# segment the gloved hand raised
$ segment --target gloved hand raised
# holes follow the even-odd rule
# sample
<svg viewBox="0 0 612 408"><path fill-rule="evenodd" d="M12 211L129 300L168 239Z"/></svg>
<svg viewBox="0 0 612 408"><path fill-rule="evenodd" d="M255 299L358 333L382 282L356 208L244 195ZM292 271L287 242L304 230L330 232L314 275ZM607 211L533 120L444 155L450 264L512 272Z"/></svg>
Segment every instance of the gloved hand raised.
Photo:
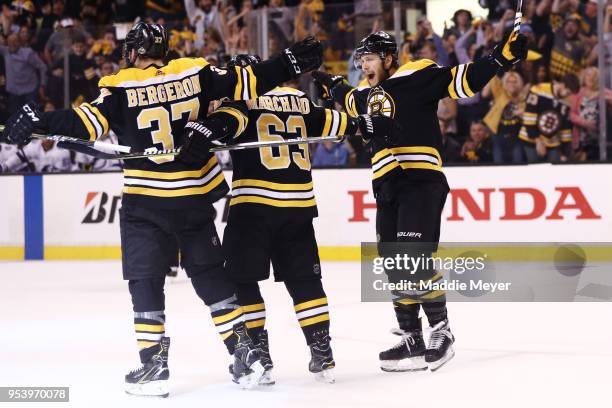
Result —
<svg viewBox="0 0 612 408"><path fill-rule="evenodd" d="M526 36L513 31L500 44L496 45L491 55L497 64L505 71L509 70L513 65L526 58L528 51L527 42L528 40Z"/></svg>
<svg viewBox="0 0 612 408"><path fill-rule="evenodd" d="M323 47L320 41L317 40L313 37L307 37L307 38L294 44L281 52L281 58L292 79L296 78L302 74L316 69L322 64L323 58Z"/></svg>

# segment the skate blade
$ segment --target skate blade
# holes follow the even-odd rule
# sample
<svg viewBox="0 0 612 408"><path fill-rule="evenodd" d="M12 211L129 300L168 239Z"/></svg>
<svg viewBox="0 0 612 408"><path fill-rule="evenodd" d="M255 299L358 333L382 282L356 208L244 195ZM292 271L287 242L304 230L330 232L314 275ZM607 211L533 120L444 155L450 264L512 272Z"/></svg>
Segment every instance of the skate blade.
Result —
<svg viewBox="0 0 612 408"><path fill-rule="evenodd" d="M251 373L241 377L238 381L239 386L243 389L252 389L258 385L260 380L264 374L265 370L263 366L260 361L257 361L250 366Z"/></svg>
<svg viewBox="0 0 612 408"><path fill-rule="evenodd" d="M153 381L142 384L134 384L126 383L125 393L136 396L153 397L167 398L169 395L168 380L160 380L158 381Z"/></svg>
<svg viewBox="0 0 612 408"><path fill-rule="evenodd" d="M433 362L429 363L429 367L432 372L434 372L440 368L455 356L455 352L453 347L451 345L448 350L442 358L435 362Z"/></svg>
<svg viewBox="0 0 612 408"><path fill-rule="evenodd" d="M422 371L427 370L428 366L425 361L424 357L415 357L399 360L381 360L381 370L388 372L401 372Z"/></svg>
<svg viewBox="0 0 612 408"><path fill-rule="evenodd" d="M313 373L316 381L324 383L331 384L335 383L335 377L334 370L333 368L329 368L317 373Z"/></svg>
<svg viewBox="0 0 612 408"><path fill-rule="evenodd" d="M275 384L275 381L272 375L271 370L266 370L262 376L259 380L258 385L263 386L271 386Z"/></svg>

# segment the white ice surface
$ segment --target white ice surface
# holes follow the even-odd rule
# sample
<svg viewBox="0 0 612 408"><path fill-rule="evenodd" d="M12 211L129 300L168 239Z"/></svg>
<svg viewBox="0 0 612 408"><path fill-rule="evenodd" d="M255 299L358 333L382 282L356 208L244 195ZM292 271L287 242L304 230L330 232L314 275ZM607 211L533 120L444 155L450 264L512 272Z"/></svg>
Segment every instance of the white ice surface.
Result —
<svg viewBox="0 0 612 408"><path fill-rule="evenodd" d="M456 337L456 357L436 373L383 373L378 366L378 352L398 341L387 331L396 324L391 306L383 303L360 303L359 265L355 263L327 263L323 265L324 282L329 301L337 383L333 385L316 383L307 369L309 355L284 285L266 281L262 286L268 314L267 322L277 385L254 391L242 391L230 382L227 367L229 359L205 308L184 276L169 281L166 287L167 334L172 338L170 350L171 394L167 400L132 397L123 394L123 375L138 365L129 293L118 262L0 262L0 386L69 386L71 406L138 407L164 406L175 407L373 407L538 407L610 406L610 387L612 383L612 332L610 303L454 303L448 306L452 329Z"/></svg>

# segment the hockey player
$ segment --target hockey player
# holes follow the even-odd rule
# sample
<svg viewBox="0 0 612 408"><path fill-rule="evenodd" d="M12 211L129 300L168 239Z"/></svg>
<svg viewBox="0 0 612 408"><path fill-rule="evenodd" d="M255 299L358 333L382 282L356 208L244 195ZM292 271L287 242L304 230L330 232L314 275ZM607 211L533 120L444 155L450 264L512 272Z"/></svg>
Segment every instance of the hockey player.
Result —
<svg viewBox="0 0 612 408"><path fill-rule="evenodd" d="M399 242L417 244L413 254L428 255L436 251L439 239L441 214L449 188L443 172L440 155L441 135L436 112L439 100L449 96L454 99L470 97L482 89L497 72L507 70L526 54L526 39L514 32L488 56L474 62L451 67L441 67L431 60L417 60L398 67L397 45L392 37L383 31L366 36L360 43L355 54L355 63L364 71L369 87L352 89L342 77L314 71L313 76L332 97L352 116L362 113L385 115L395 119L395 125L375 130L372 147L373 188L377 204L376 227L380 253L387 251L385 243ZM394 332L402 337L401 343L380 353L381 367L384 371L435 370L455 355L452 346L454 339L449 326L444 291L426 291L422 293L396 293L393 302L400 329ZM419 314L421 303L432 330L428 347L424 342ZM434 270L423 268L419 272L424 279L437 280L443 276ZM391 281L407 278L387 272Z"/></svg>
<svg viewBox="0 0 612 408"><path fill-rule="evenodd" d="M271 372L273 366L269 351L265 304L257 282L269 278L271 263L273 268L275 281L283 282L293 301L296 317L310 349L311 357L309 368L317 380L330 383L334 382L333 369L335 364L330 344L328 302L321 280L321 268L312 219L317 216L317 208L313 189L308 144L231 151L233 167L232 195L223 244L227 272L236 283L239 301L245 311L245 321L250 335L263 352L262 359L266 372L259 384L274 384ZM225 143L282 140L310 135L339 136L355 133L364 118L355 120L342 113L314 105L302 91L288 87L278 87L254 100L242 104L248 105L248 117L244 117L245 131L237 138L226 137L217 141ZM231 65L246 67L258 61L256 56L241 55L231 60Z"/></svg>
<svg viewBox="0 0 612 408"><path fill-rule="evenodd" d="M578 92L579 84L577 78L572 74L568 74L561 80L554 80L550 83L543 83L532 86L526 100L526 107L523 116L523 126L518 134L522 142L529 163L538 162L538 156L545 157L548 162L559 162L564 158L569 157L572 151L572 125L569 118L570 108L566 99L570 94Z"/></svg>
<svg viewBox="0 0 612 408"><path fill-rule="evenodd" d="M234 286L224 272L221 245L213 223L214 211L212 204L229 191L215 155L208 153L209 144L205 136L212 134L222 137L234 134L242 125L232 112L221 110L212 114L201 123L189 122L191 128L187 138L184 128L189 121L205 118L209 101L225 97L233 99L251 99L285 81L320 65L322 51L320 43L311 38L293 45L277 57L245 69L238 67L229 71L215 68L202 58L179 58L164 65L162 61L168 50L167 32L162 25L139 23L128 34L125 41L124 56L129 67L100 80L100 97L71 110L43 113L27 104L5 126L4 138L11 143L26 143L33 131L73 136L92 140L112 130L118 135L120 143L139 151L153 147L167 149L183 146L179 157L156 157L125 162L123 200L120 216L123 270L132 298L135 325L142 367L125 375L126 391L133 394L167 396L169 338L165 336L164 280L166 273L176 258L177 245L181 252L181 261L197 294L209 307L214 323L229 352L234 355L233 379L246 386L257 382L263 371L259 358L242 322L242 310L237 304Z"/></svg>

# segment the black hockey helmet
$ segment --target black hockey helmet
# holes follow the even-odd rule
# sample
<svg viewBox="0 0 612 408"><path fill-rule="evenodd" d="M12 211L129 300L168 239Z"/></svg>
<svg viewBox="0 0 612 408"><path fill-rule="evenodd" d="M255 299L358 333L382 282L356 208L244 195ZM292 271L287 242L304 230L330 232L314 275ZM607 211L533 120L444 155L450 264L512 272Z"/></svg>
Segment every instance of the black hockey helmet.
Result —
<svg viewBox="0 0 612 408"><path fill-rule="evenodd" d="M226 67L231 68L237 66L241 67L245 67L261 62L261 58L257 55L239 54L232 57L228 63Z"/></svg>
<svg viewBox="0 0 612 408"><path fill-rule="evenodd" d="M130 58L131 51L135 50L138 57L146 57L156 59L163 59L166 55L168 51L168 37L166 29L161 24L151 24L139 22L129 31L125 39L123 54L128 66L132 66L134 62Z"/></svg>
<svg viewBox="0 0 612 408"><path fill-rule="evenodd" d="M361 70L361 64L360 57L366 54L378 54L382 60L388 55L392 55L394 65L396 65L398 60L398 47L394 37L383 31L378 31L367 36L361 40L355 51L354 62L356 68Z"/></svg>

